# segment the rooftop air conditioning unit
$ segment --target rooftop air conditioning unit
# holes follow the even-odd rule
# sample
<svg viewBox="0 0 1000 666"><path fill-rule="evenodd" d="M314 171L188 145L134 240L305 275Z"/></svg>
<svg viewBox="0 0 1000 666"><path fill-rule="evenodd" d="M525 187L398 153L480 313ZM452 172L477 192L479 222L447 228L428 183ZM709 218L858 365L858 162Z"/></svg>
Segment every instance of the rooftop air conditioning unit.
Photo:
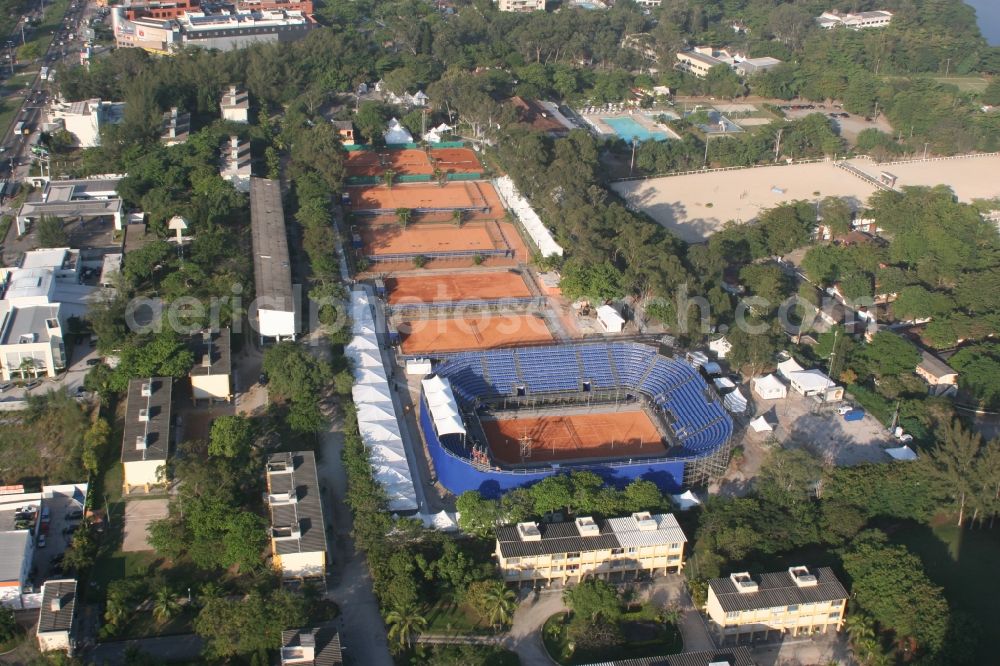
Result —
<svg viewBox="0 0 1000 666"><path fill-rule="evenodd" d="M809 569L804 566L792 566L794 567L789 567L788 572L798 587L812 587L817 585L818 581L816 576L810 573Z"/></svg>
<svg viewBox="0 0 1000 666"><path fill-rule="evenodd" d="M141 395L144 397L150 397L152 394L152 382L144 382L141 386Z"/></svg>
<svg viewBox="0 0 1000 666"><path fill-rule="evenodd" d="M147 450L147 440L146 435L137 435L135 443L136 450Z"/></svg>
<svg viewBox="0 0 1000 666"><path fill-rule="evenodd" d="M583 536L595 536L599 535L600 531L598 526L592 517L578 517L575 521L576 526L580 535Z"/></svg>
<svg viewBox="0 0 1000 666"><path fill-rule="evenodd" d="M632 518L636 521L637 526L640 531L655 531L658 527L656 520L652 516L649 512L638 512L632 514Z"/></svg>
<svg viewBox="0 0 1000 666"><path fill-rule="evenodd" d="M749 572L731 573L730 578L739 593L746 593L757 592L759 588L758 583L751 578Z"/></svg>
<svg viewBox="0 0 1000 666"><path fill-rule="evenodd" d="M518 535L522 541L541 541L541 534L536 523L532 522L523 522L517 524Z"/></svg>
<svg viewBox="0 0 1000 666"><path fill-rule="evenodd" d="M139 410L138 417L139 422L148 422L150 419L150 413L149 415L150 409L144 408Z"/></svg>
<svg viewBox="0 0 1000 666"><path fill-rule="evenodd" d="M62 608L62 601L61 596L57 595L51 599L50 604L50 610L53 612L59 612Z"/></svg>
<svg viewBox="0 0 1000 666"><path fill-rule="evenodd" d="M202 356L201 364L203 368L210 368L212 364L211 360L211 356L208 352Z"/></svg>

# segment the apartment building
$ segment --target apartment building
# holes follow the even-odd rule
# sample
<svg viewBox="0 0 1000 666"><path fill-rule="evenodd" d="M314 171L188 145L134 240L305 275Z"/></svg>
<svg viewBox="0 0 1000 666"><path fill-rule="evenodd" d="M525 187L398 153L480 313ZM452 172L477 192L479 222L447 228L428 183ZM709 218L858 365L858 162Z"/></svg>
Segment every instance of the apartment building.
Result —
<svg viewBox="0 0 1000 666"><path fill-rule="evenodd" d="M181 112L177 107L173 107L163 115L161 134L161 140L167 147L182 144L187 141L190 131L190 127L191 113Z"/></svg>
<svg viewBox="0 0 1000 666"><path fill-rule="evenodd" d="M71 653L75 647L74 632L74 618L77 584L75 579L47 580L42 587L42 597L36 633L39 650L43 652L59 650Z"/></svg>
<svg viewBox="0 0 1000 666"><path fill-rule="evenodd" d="M727 578L719 578L710 580L706 609L709 619L709 625L719 645L732 645L787 636L796 636L839 631L842 627L848 594L831 569L823 567L812 571L804 566L795 566L783 572L766 573L755 579L745 572L732 574Z"/></svg>
<svg viewBox="0 0 1000 666"><path fill-rule="evenodd" d="M591 517L578 517L574 522L546 523L525 522L498 528L495 555L505 580L514 583L575 584L589 577L596 577L611 580L629 580L641 574L656 575L679 572L682 568L686 537L672 514L654 514L639 512L626 517L597 520Z"/></svg>
<svg viewBox="0 0 1000 666"><path fill-rule="evenodd" d="M266 466L267 493L265 498L270 516L270 542L274 568L281 571L283 578L324 578L326 569L326 545L324 515L320 495L315 457L311 451L277 453L269 457Z"/></svg>
<svg viewBox="0 0 1000 666"><path fill-rule="evenodd" d="M231 337L229 327L215 330L208 329L195 333L189 340L189 347L194 355L195 363L189 373L192 391L192 401L205 400L210 402L219 401L232 401L232 384Z"/></svg>
<svg viewBox="0 0 1000 666"><path fill-rule="evenodd" d="M545 0L495 0L499 11L527 13L537 11L545 11Z"/></svg>
<svg viewBox="0 0 1000 666"><path fill-rule="evenodd" d="M101 140L101 129L109 125L120 124L124 118L125 103L105 101L95 98L86 100L66 103L54 102L46 113L48 123L59 125L73 136L77 146L84 148L100 146Z"/></svg>
<svg viewBox="0 0 1000 666"><path fill-rule="evenodd" d="M249 97L247 91L239 89L236 85L230 85L222 97L220 104L221 117L225 120L245 124L249 122Z"/></svg>
<svg viewBox="0 0 1000 666"><path fill-rule="evenodd" d="M223 147L221 154L220 177L229 182L240 192L248 193L250 189L250 179L252 174L251 145L250 140L241 140L238 136L232 135Z"/></svg>
<svg viewBox="0 0 1000 666"><path fill-rule="evenodd" d="M124 468L123 486L125 494L138 487L148 488L165 482L164 471L169 456L171 421L172 377L153 377L131 380L128 387L121 461Z"/></svg>
<svg viewBox="0 0 1000 666"><path fill-rule="evenodd" d="M816 18L817 25L824 29L831 29L841 26L855 30L887 27L891 22L893 15L890 11L877 10L843 14L836 11L827 11Z"/></svg>

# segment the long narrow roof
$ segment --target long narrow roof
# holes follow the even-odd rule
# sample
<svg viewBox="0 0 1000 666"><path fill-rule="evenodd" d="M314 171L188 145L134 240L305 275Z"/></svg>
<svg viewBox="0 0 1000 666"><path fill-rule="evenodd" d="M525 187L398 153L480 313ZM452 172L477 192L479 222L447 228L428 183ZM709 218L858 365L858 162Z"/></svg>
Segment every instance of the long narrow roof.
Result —
<svg viewBox="0 0 1000 666"><path fill-rule="evenodd" d="M672 514L651 514L640 524L638 516L642 518L642 513L631 516L594 521L598 529L591 534L583 534L575 522L547 523L536 525L541 537L534 540L522 538L516 525L499 526L496 531L501 554L506 558L557 554L561 553L602 551L620 548L638 547L687 542L686 537Z"/></svg>
<svg viewBox="0 0 1000 666"><path fill-rule="evenodd" d="M256 294L257 299L267 298L266 309L293 312L292 281L285 221L282 203L280 185L278 181L260 178L250 178L252 240Z"/></svg>
<svg viewBox="0 0 1000 666"><path fill-rule="evenodd" d="M714 664L723 664L727 666L755 666L750 652L745 646L734 647L700 652L692 652L670 655L619 660L591 664L587 666L710 666Z"/></svg>
<svg viewBox="0 0 1000 666"><path fill-rule="evenodd" d="M267 464L267 481L271 524L272 528L298 528L300 536L276 539L273 543L277 554L314 552L326 550L325 527L315 457L311 451L277 453L269 457ZM294 499L289 501L278 499L289 494Z"/></svg>
<svg viewBox="0 0 1000 666"><path fill-rule="evenodd" d="M122 463L148 460L167 460L169 450L171 407L172 377L154 377L131 380L128 387L122 451ZM149 395L142 395L145 385L149 386ZM144 447L137 444L139 437L144 437Z"/></svg>

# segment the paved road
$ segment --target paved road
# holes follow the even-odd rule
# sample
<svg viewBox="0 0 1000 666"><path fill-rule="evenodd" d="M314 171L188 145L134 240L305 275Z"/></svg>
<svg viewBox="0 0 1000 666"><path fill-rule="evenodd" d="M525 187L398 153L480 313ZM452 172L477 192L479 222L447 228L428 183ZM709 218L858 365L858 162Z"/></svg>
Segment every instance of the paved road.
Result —
<svg viewBox="0 0 1000 666"><path fill-rule="evenodd" d="M111 665L124 663L126 651L133 646L145 653L165 661L199 660L203 647L203 640L195 634L182 635L102 643L96 645L89 658L91 663L102 665L106 664Z"/></svg>
<svg viewBox="0 0 1000 666"><path fill-rule="evenodd" d="M353 663L369 666L394 666L389 652L386 633L373 590L365 555L356 551L351 535L353 524L351 513L344 501L346 474L341 459L343 439L339 420L335 419L329 431L323 435L318 469L321 486L324 490L330 517L334 525L331 552L331 576L328 582L327 597L337 603L342 611L343 644L346 653L350 655Z"/></svg>
<svg viewBox="0 0 1000 666"><path fill-rule="evenodd" d="M537 593L530 591L521 594L520 603L514 615L512 625L504 640L504 647L518 654L522 666L551 666L555 663L549 657L544 647L541 636L541 629L545 621L554 614L567 609L563 602L561 589L549 589Z"/></svg>

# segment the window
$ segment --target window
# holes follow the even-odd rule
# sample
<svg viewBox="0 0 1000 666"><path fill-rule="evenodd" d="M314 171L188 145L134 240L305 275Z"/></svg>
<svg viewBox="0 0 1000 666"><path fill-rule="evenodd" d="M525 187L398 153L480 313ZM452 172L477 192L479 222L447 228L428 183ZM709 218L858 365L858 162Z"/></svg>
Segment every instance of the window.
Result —
<svg viewBox="0 0 1000 666"><path fill-rule="evenodd" d="M579 559L580 557L580 552L571 552L566 555L567 559Z"/></svg>
<svg viewBox="0 0 1000 666"><path fill-rule="evenodd" d="M520 563L520 558L518 557L511 557L513 558L508 558L506 562L507 562L508 565L516 565Z"/></svg>
<svg viewBox="0 0 1000 666"><path fill-rule="evenodd" d="M629 547L628 549L628 553L631 554L637 553L638 549L639 548L635 547Z"/></svg>
<svg viewBox="0 0 1000 666"><path fill-rule="evenodd" d="M670 549L673 550L679 549L680 545L681 544L677 543L671 543L670 545Z"/></svg>
<svg viewBox="0 0 1000 666"><path fill-rule="evenodd" d="M624 549L620 548L614 548L610 551L612 555L620 555L624 553Z"/></svg>
<svg viewBox="0 0 1000 666"><path fill-rule="evenodd" d="M840 617L840 613L836 612L834 613L829 613L828 617L830 618L828 619L837 619Z"/></svg>
<svg viewBox="0 0 1000 666"><path fill-rule="evenodd" d="M793 612L797 612L800 606L796 605L790 605L787 607L787 611L791 613Z"/></svg>
<svg viewBox="0 0 1000 666"><path fill-rule="evenodd" d="M727 612L726 617L728 619L737 619L739 615L739 611L729 611L731 612Z"/></svg>
<svg viewBox="0 0 1000 666"><path fill-rule="evenodd" d="M679 560L681 556L675 555L671 555L667 557L668 562L675 562Z"/></svg>

